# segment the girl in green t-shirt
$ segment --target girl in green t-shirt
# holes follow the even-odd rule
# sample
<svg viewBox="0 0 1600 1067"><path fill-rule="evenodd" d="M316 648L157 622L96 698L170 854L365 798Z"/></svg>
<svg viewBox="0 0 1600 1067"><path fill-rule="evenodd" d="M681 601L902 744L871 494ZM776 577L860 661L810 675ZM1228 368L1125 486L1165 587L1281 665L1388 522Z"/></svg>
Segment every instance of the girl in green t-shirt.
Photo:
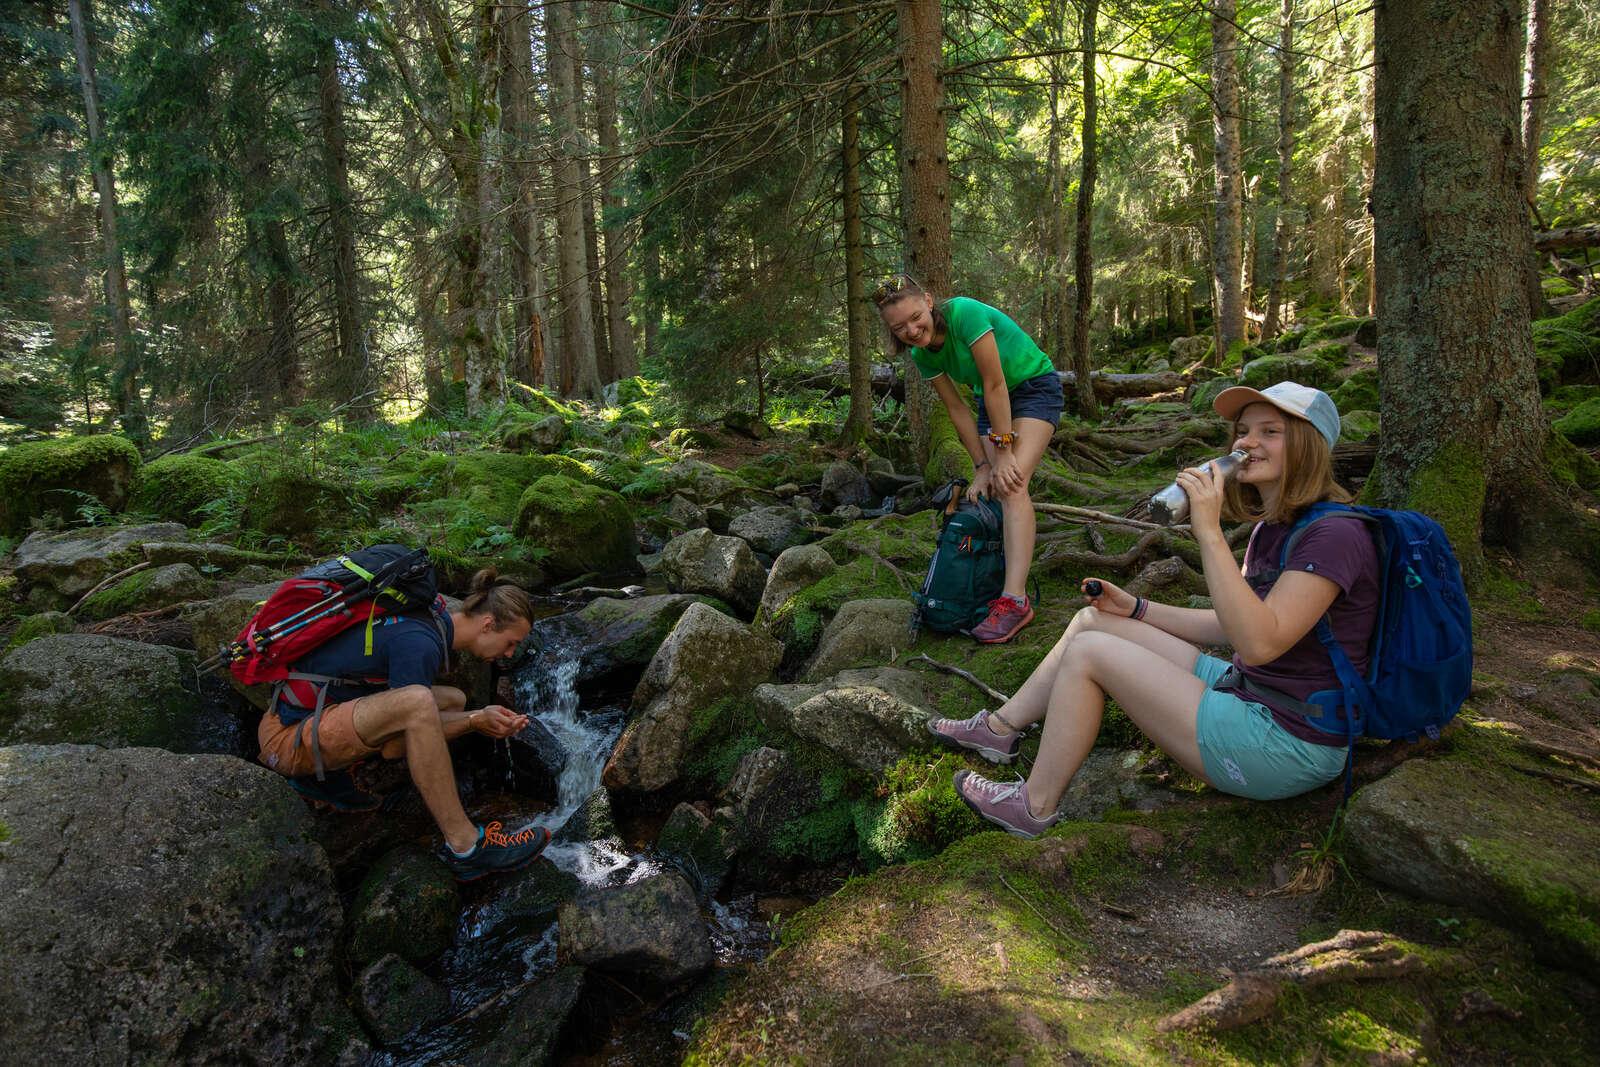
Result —
<svg viewBox="0 0 1600 1067"><path fill-rule="evenodd" d="M974 502L980 494L1000 499L1004 512L1005 583L1002 595L991 603L989 616L969 633L981 643L1007 642L1035 617L1025 589L1036 537L1036 517L1027 486L1059 422L1064 402L1060 381L1048 357L1015 322L999 310L964 296L938 303L910 277L900 273L883 281L873 294L897 355L908 354L944 403L961 442L973 460L976 474L966 494ZM975 393L976 419L956 385L967 385Z"/></svg>

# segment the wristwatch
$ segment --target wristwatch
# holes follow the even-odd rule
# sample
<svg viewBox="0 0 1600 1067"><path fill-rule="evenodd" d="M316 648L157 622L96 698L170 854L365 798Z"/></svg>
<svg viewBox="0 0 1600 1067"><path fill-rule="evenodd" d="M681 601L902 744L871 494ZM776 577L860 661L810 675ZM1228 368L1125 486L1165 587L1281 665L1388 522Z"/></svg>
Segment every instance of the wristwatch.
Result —
<svg viewBox="0 0 1600 1067"><path fill-rule="evenodd" d="M1014 434L1010 432L1004 433L998 433L992 430L987 433L988 440L998 449L1008 449L1014 444Z"/></svg>

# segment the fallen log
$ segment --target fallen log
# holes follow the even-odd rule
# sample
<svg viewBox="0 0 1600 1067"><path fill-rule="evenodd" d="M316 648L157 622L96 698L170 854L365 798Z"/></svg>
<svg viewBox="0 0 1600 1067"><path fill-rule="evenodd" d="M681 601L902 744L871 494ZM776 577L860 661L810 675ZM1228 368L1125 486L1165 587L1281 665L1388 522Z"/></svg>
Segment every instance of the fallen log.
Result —
<svg viewBox="0 0 1600 1067"><path fill-rule="evenodd" d="M1183 389L1187 383L1184 376L1174 371L1146 374L1107 373L1096 371L1090 375L1097 398L1104 404L1120 399L1144 397ZM822 389L829 398L848 394L850 386L848 369L843 363L832 363L820 372L793 383L798 387ZM891 363L872 363L870 370L871 387L875 397L880 398L887 394L904 401L904 379L901 366ZM1076 377L1074 371L1057 372L1069 397L1075 387Z"/></svg>
<svg viewBox="0 0 1600 1067"><path fill-rule="evenodd" d="M1544 253L1567 251L1600 246L1600 224L1588 224L1538 232L1534 233L1534 245L1537 252Z"/></svg>

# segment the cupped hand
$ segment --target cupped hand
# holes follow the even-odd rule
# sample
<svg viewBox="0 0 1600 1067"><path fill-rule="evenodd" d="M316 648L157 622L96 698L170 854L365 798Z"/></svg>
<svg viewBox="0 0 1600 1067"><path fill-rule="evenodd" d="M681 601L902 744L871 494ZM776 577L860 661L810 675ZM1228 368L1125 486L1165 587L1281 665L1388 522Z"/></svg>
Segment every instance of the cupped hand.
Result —
<svg viewBox="0 0 1600 1067"><path fill-rule="evenodd" d="M490 705L479 710L475 716L476 729L481 733L492 738L501 739L513 736L525 728L529 718L500 705Z"/></svg>
<svg viewBox="0 0 1600 1067"><path fill-rule="evenodd" d="M1220 519L1224 493L1225 477L1212 467L1185 469L1178 474L1176 481L1186 492L1189 503L1189 524L1195 532L1215 530L1220 531Z"/></svg>
<svg viewBox="0 0 1600 1067"><path fill-rule="evenodd" d="M1108 614L1126 617L1130 617L1135 609L1137 601L1135 597L1108 580L1101 578L1090 579L1086 577L1080 584L1080 589L1088 605ZM1086 587L1090 580L1098 581L1101 590L1099 596L1091 596Z"/></svg>

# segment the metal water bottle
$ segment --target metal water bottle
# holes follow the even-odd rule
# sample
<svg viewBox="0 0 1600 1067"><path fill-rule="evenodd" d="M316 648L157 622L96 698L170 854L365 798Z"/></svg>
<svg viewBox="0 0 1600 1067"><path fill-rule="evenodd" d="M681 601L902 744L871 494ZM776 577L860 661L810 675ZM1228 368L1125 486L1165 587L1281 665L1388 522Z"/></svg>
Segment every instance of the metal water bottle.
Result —
<svg viewBox="0 0 1600 1067"><path fill-rule="evenodd" d="M1172 525L1181 523L1187 518L1189 511L1189 500L1183 488L1175 481L1151 497L1149 508L1152 521L1162 525ZM1244 450L1237 450L1207 462L1200 469L1205 470L1213 467L1221 472L1224 478L1232 477L1249 457Z"/></svg>

